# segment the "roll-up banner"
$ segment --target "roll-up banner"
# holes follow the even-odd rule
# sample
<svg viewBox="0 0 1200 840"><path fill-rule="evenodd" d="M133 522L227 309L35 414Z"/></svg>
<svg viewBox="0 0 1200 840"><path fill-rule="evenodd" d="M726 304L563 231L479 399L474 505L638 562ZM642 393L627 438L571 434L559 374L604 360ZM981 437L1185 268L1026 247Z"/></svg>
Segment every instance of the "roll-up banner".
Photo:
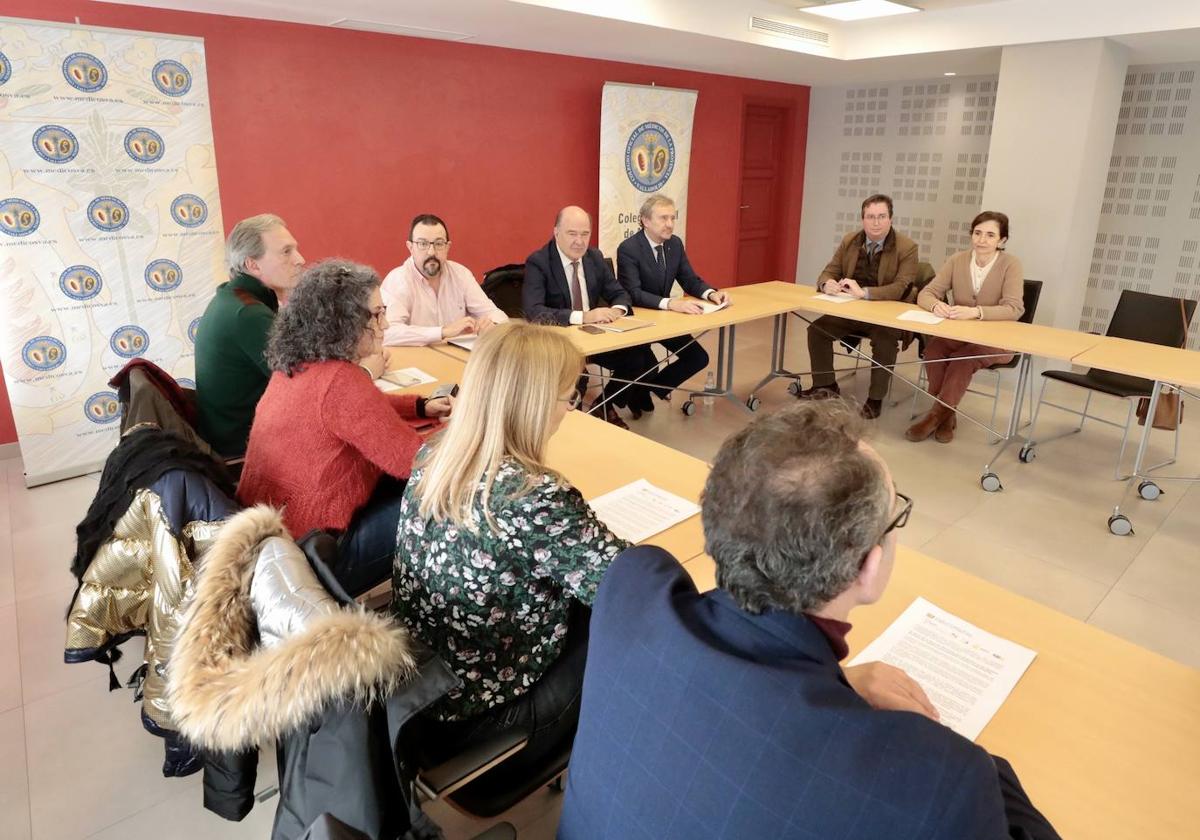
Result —
<svg viewBox="0 0 1200 840"><path fill-rule="evenodd" d="M118 438L119 405L108 380L133 357L152 360L187 387L193 387L195 327L222 273L222 227L202 39L0 18L0 310L0 353L29 487L99 469Z"/></svg>
<svg viewBox="0 0 1200 840"><path fill-rule="evenodd" d="M652 194L660 193L674 200L678 213L675 234L686 238L686 212L693 116L698 91L607 82L603 87L600 138L599 195L599 246L604 255L615 259L617 246L626 238L639 231L639 211L644 200Z"/></svg>

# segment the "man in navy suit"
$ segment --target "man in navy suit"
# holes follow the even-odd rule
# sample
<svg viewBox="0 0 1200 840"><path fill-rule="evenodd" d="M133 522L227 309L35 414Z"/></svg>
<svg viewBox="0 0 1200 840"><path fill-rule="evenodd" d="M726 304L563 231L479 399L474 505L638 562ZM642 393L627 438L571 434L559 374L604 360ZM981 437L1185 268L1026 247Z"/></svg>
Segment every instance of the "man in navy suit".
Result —
<svg viewBox="0 0 1200 840"><path fill-rule="evenodd" d="M677 281L685 292L695 298L720 304L727 301L726 293L713 288L695 273L687 257L682 240L672 234L678 214L673 200L661 194L655 194L646 199L640 210L641 233L628 237L617 249L617 278L628 292L635 306L702 315L703 309L696 301L670 298L672 286ZM674 360L648 378L649 392L664 400L670 398L671 391L707 366L710 358L693 336L680 336L659 341ZM641 409L653 410L647 399Z"/></svg>
<svg viewBox="0 0 1200 840"><path fill-rule="evenodd" d="M886 588L896 556L896 530L906 524L912 501L896 493L887 465L862 438L864 420L839 400L807 402L758 419L725 442L714 462L701 502L707 552L716 560L718 589L701 595L679 563L659 547L629 548L612 563L594 601L581 709L558 840L701 840L759 838L778 840L991 840L1058 836L1025 795L1010 766L942 725L921 688L900 670L878 662L842 670L851 609L877 600Z"/></svg>
<svg viewBox="0 0 1200 840"><path fill-rule="evenodd" d="M522 294L525 317L532 322L565 326L614 322L632 311L630 297L616 280L607 262L598 249L590 248L591 222L589 214L580 207L570 206L561 210L556 218L553 239L527 258ZM598 400L606 420L623 428L628 428L615 411L615 405L639 404L643 401L642 386L625 384L644 375L654 365L645 347L634 347L592 355L590 360L612 371L613 377Z"/></svg>

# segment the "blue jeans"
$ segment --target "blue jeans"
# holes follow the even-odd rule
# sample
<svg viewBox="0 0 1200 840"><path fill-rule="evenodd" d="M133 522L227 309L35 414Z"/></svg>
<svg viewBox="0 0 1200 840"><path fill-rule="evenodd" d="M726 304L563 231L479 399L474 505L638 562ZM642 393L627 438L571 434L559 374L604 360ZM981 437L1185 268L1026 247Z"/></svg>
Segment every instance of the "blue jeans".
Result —
<svg viewBox="0 0 1200 840"><path fill-rule="evenodd" d="M350 524L338 539L338 563L332 570L350 597L356 597L391 578L395 553L400 506L407 479L396 479L385 474L380 479L367 503L357 511Z"/></svg>

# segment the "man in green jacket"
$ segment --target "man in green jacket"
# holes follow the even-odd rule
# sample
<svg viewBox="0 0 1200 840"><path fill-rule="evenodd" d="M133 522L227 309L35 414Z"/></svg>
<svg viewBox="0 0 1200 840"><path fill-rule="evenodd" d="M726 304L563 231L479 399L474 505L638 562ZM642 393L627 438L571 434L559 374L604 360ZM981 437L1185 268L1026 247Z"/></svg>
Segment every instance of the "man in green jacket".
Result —
<svg viewBox="0 0 1200 840"><path fill-rule="evenodd" d="M268 334L277 311L298 280L304 261L296 242L281 218L272 214L262 214L241 221L232 229L225 246L230 279L219 286L199 323L195 340L195 364L200 435L218 452L227 457L243 455L257 403L267 385L271 373L264 358Z"/></svg>

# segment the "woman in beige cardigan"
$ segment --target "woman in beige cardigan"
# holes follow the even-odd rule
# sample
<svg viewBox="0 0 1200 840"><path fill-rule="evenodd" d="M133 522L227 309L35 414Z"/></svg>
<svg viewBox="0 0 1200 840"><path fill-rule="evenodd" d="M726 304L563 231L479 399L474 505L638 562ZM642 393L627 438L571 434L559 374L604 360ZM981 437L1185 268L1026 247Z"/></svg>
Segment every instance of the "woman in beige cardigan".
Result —
<svg viewBox="0 0 1200 840"><path fill-rule="evenodd" d="M1003 251L1008 237L1009 219L1004 213L984 210L971 223L972 249L955 254L947 260L935 277L920 293L917 304L938 316L956 320L1018 320L1023 313L1024 279L1021 261ZM930 393L938 399L928 413L906 430L907 440L923 441L933 434L938 442L949 443L953 438L957 416L954 410L965 393L975 371L1012 360L1013 356L1001 349L974 343L935 337L928 342L924 353ZM947 291L952 294L953 304L946 302Z"/></svg>

